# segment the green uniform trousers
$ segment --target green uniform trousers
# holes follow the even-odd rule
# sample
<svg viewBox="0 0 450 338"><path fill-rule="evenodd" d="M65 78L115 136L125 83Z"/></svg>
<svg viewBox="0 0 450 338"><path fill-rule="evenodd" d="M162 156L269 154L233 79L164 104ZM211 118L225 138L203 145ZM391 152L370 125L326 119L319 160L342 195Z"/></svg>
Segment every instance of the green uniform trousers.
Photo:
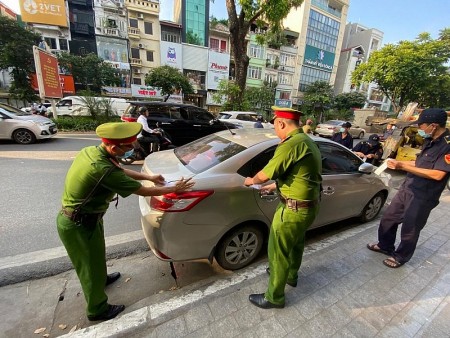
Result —
<svg viewBox="0 0 450 338"><path fill-rule="evenodd" d="M64 215L58 214L57 219L57 227L59 236L65 247L71 261L75 268L78 277L80 281L87 304L86 312L88 316L93 316L101 314L107 310L107 302L108 298L105 292L105 287L107 275L103 222L101 219L95 226L87 227L82 225L78 226Z"/></svg>
<svg viewBox="0 0 450 338"><path fill-rule="evenodd" d="M268 289L265 294L265 298L272 303L280 305L285 303L285 298L284 291L287 281L294 283L298 281L298 271L301 265L305 242L305 234L307 229L313 222L319 210L319 206L308 208L299 208L298 211L293 211L287 208L284 204L280 203L277 207L272 223L268 245L268 253L270 273Z"/></svg>

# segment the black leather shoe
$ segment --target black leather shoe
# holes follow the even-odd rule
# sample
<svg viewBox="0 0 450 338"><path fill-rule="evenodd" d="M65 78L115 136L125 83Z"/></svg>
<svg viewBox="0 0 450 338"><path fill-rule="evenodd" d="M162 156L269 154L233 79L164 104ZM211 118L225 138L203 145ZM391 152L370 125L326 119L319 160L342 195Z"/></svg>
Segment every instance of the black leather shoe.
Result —
<svg viewBox="0 0 450 338"><path fill-rule="evenodd" d="M108 274L107 277L106 282L106 286L107 286L113 283L121 277L121 276L120 272L113 272L115 273Z"/></svg>
<svg viewBox="0 0 450 338"><path fill-rule="evenodd" d="M287 285L288 285L292 287L297 287L297 281L295 282L289 282L288 280ZM270 267L266 268L266 271L269 276L270 276L270 268L268 268Z"/></svg>
<svg viewBox="0 0 450 338"><path fill-rule="evenodd" d="M264 294L251 294L249 297L249 301L256 306L260 308L266 309L275 308L284 308L285 305L284 304L278 305L279 304L274 304L265 299Z"/></svg>
<svg viewBox="0 0 450 338"><path fill-rule="evenodd" d="M108 304L108 307L106 311L99 315L88 316L88 321L93 321L108 320L116 317L120 312L124 311L125 307L124 305L112 305Z"/></svg>

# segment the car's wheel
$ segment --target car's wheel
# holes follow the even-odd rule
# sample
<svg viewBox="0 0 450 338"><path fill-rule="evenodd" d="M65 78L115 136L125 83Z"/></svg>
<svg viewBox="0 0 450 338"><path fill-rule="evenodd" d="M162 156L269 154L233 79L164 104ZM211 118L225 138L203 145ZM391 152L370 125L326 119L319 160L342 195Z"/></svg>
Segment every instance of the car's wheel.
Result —
<svg viewBox="0 0 450 338"><path fill-rule="evenodd" d="M26 129L19 129L15 131L14 132L12 136L14 141L20 144L30 144L35 142L36 141L36 137L33 132L30 131Z"/></svg>
<svg viewBox="0 0 450 338"><path fill-rule="evenodd" d="M364 208L360 216L360 220L363 222L368 222L374 219L378 215L382 208L385 202L386 197L384 196L386 195L381 192L379 192L370 200Z"/></svg>
<svg viewBox="0 0 450 338"><path fill-rule="evenodd" d="M263 233L257 226L247 225L238 228L226 234L221 240L215 252L215 257L219 265L223 268L229 270L234 270L242 268L251 263L258 255L261 251L264 239Z"/></svg>
<svg viewBox="0 0 450 338"><path fill-rule="evenodd" d="M361 131L358 136L358 139L362 139L364 136L364 132Z"/></svg>

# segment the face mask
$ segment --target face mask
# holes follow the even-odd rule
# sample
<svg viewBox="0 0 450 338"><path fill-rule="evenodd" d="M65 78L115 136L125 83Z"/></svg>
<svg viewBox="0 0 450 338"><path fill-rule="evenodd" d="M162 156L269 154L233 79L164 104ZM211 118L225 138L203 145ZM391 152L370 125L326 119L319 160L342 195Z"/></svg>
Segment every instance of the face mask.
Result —
<svg viewBox="0 0 450 338"><path fill-rule="evenodd" d="M345 132L345 128L340 128L340 132L342 133Z"/></svg>
<svg viewBox="0 0 450 338"><path fill-rule="evenodd" d="M424 132L432 125L430 125L424 130L419 129L418 131L418 135L425 139L427 138L431 138L433 136L429 133Z"/></svg>
<svg viewBox="0 0 450 338"><path fill-rule="evenodd" d="M124 155L116 156L119 158L124 159L128 158L133 155L134 151L134 149L132 149L124 153Z"/></svg>

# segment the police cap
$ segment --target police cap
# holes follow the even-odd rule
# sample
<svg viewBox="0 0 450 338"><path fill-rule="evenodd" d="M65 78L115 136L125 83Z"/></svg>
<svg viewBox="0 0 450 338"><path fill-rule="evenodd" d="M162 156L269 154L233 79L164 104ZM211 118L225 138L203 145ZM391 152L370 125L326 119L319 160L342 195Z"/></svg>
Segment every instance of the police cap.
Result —
<svg viewBox="0 0 450 338"><path fill-rule="evenodd" d="M418 126L419 125L423 123L437 123L441 125L446 123L447 119L447 114L445 110L440 108L428 108L424 110L423 110L419 117L417 121Z"/></svg>
<svg viewBox="0 0 450 338"><path fill-rule="evenodd" d="M376 146L379 142L379 136L377 134L373 134L369 136L368 143L373 146Z"/></svg>
<svg viewBox="0 0 450 338"><path fill-rule="evenodd" d="M299 120L302 115L301 111L299 111L289 108L285 108L276 106L272 106L273 114L274 114L270 123L274 123L275 118L282 118L294 120L299 121Z"/></svg>
<svg viewBox="0 0 450 338"><path fill-rule="evenodd" d="M141 132L142 128L142 124L135 122L111 122L99 125L96 129L96 133L102 140L102 142L115 145L130 144L137 139L137 135Z"/></svg>

